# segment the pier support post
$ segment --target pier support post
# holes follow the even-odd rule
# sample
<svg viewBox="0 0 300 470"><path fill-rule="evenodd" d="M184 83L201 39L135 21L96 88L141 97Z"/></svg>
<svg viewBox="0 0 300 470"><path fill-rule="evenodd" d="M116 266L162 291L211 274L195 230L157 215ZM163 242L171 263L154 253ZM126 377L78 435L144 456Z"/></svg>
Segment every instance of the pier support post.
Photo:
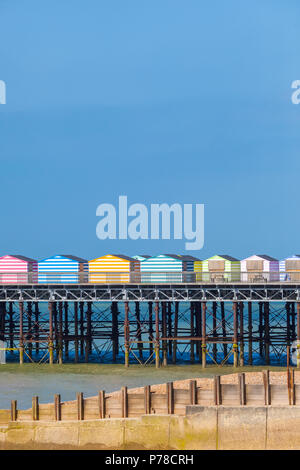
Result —
<svg viewBox="0 0 300 470"><path fill-rule="evenodd" d="M9 342L9 346L11 349L10 354L13 354L14 340L14 329L13 310L13 303L11 302L9 302L9 338L10 338Z"/></svg>
<svg viewBox="0 0 300 470"><path fill-rule="evenodd" d="M168 323L168 337L171 338L172 338L172 303L170 302L169 301L167 307ZM168 344L168 353L171 358L172 352L172 340L169 339Z"/></svg>
<svg viewBox="0 0 300 470"><path fill-rule="evenodd" d="M213 303L213 337L216 338L217 338L218 335L217 330L217 303L215 300ZM216 363L217 360L217 344L215 341L213 344L213 358Z"/></svg>
<svg viewBox="0 0 300 470"><path fill-rule="evenodd" d="M295 341L296 337L296 325L295 304L293 301L291 304L291 311L292 329L292 341Z"/></svg>
<svg viewBox="0 0 300 470"><path fill-rule="evenodd" d="M80 356L82 357L84 353L84 302L80 302L79 304L80 316Z"/></svg>
<svg viewBox="0 0 300 470"><path fill-rule="evenodd" d="M223 339L224 341L227 336L226 329L225 308L223 300L220 304L221 314L221 316L222 330ZM227 347L227 343L224 343L223 345L223 349L224 361L227 356L228 352Z"/></svg>
<svg viewBox="0 0 300 470"><path fill-rule="evenodd" d="M39 307L38 302L35 302L34 305L34 309L35 327L35 341L36 339L35 350L37 356L39 353Z"/></svg>
<svg viewBox="0 0 300 470"><path fill-rule="evenodd" d="M56 355L58 355L59 342L58 339L58 317L57 306L57 302L53 302L53 324L54 328L53 329L54 333L53 338L53 344L55 344L55 347Z"/></svg>
<svg viewBox="0 0 300 470"><path fill-rule="evenodd" d="M297 302L297 368L300 368L300 302Z"/></svg>
<svg viewBox="0 0 300 470"><path fill-rule="evenodd" d="M195 343L193 339L192 339L195 335L194 325L195 311L195 306L194 302L190 302L190 334L191 338L190 345L190 360L192 364L194 363L195 359L195 347L194 349Z"/></svg>
<svg viewBox="0 0 300 470"><path fill-rule="evenodd" d="M151 357L153 353L153 311L152 313L153 307L153 303L151 302L148 303L149 319L149 352Z"/></svg>
<svg viewBox="0 0 300 470"><path fill-rule="evenodd" d="M87 326L88 346L88 351L91 355L92 351L92 302L88 302L87 305ZM119 343L117 343L117 355L119 352ZM116 310L118 316L118 303L116 303ZM117 330L117 335L118 333L118 328Z"/></svg>
<svg viewBox="0 0 300 470"><path fill-rule="evenodd" d="M166 302L162 302L161 306L162 312L162 335L164 339L167 335L167 328L166 309ZM167 340L165 339L162 341L163 365L163 366L167 366Z"/></svg>
<svg viewBox="0 0 300 470"><path fill-rule="evenodd" d="M202 302L202 368L205 368L206 366L206 302Z"/></svg>
<svg viewBox="0 0 300 470"><path fill-rule="evenodd" d="M5 326L6 308L6 302L2 302L0 306L0 338L3 339L4 339L5 333Z"/></svg>
<svg viewBox="0 0 300 470"><path fill-rule="evenodd" d="M49 315L49 341L48 345L49 351L49 364L53 364L53 303L51 300L48 305Z"/></svg>
<svg viewBox="0 0 300 470"><path fill-rule="evenodd" d="M266 365L269 365L270 360L269 356L270 348L270 340L269 321L269 302L265 302L264 310L265 318L265 361Z"/></svg>
<svg viewBox="0 0 300 470"><path fill-rule="evenodd" d="M239 363L242 368L244 365L244 306L243 302L241 302L239 303L240 323L240 358Z"/></svg>
<svg viewBox="0 0 300 470"><path fill-rule="evenodd" d="M249 337L248 348L248 365L252 365L253 361L253 353L252 334L252 329L253 331L252 322L252 303L250 302L248 302L248 333Z"/></svg>
<svg viewBox="0 0 300 470"><path fill-rule="evenodd" d="M19 339L19 360L20 364L23 364L24 362L24 345L23 326L23 312L24 306L23 301L20 301L19 304L19 313L20 321L19 319L20 324Z"/></svg>
<svg viewBox="0 0 300 470"><path fill-rule="evenodd" d="M124 326L125 346L125 367L129 367L129 337L130 333L129 326L129 307L128 302L125 302L125 317Z"/></svg>
<svg viewBox="0 0 300 470"><path fill-rule="evenodd" d="M32 353L33 349L32 340L33 335L32 334L32 302L27 302L27 316L28 322L27 320L28 328L28 337L29 341L28 348L28 352L31 359L32 357Z"/></svg>
<svg viewBox="0 0 300 470"><path fill-rule="evenodd" d="M237 302L233 302L233 317L234 329L233 348L233 352L234 360L233 358L234 366L234 367L238 367L238 321L237 306Z"/></svg>
<svg viewBox="0 0 300 470"><path fill-rule="evenodd" d="M62 302L59 302L59 307L58 305L59 311L59 326L58 324L59 332L58 352L58 358L59 364L62 364L63 362L63 306Z"/></svg>
<svg viewBox="0 0 300 470"><path fill-rule="evenodd" d="M290 306L290 302L286 302L286 316L287 334L287 345L290 346L291 344L291 326L290 322L291 318Z"/></svg>
<svg viewBox="0 0 300 470"><path fill-rule="evenodd" d="M155 303L155 329L156 333L155 344L155 362L156 368L159 368L160 366L159 347L159 303L157 300Z"/></svg>
<svg viewBox="0 0 300 470"><path fill-rule="evenodd" d="M89 355L92 351L91 350L92 343L91 336L92 329L91 328L91 317L92 315L91 302L87 302L87 309L86 313L87 319L87 323L86 338L87 336L85 347L85 362L88 363L89 359ZM117 306L116 309L117 311ZM117 331L118 333L118 328Z"/></svg>
<svg viewBox="0 0 300 470"><path fill-rule="evenodd" d="M196 342L196 355L199 361L200 360L201 362L201 343L199 339L201 336L201 315L200 302L195 302L195 311L194 309L195 317L195 334L198 339Z"/></svg>
<svg viewBox="0 0 300 470"><path fill-rule="evenodd" d="M261 302L259 302L259 353L262 359L263 355L263 303Z"/></svg>
<svg viewBox="0 0 300 470"><path fill-rule="evenodd" d="M178 333L178 318L179 306L179 302L175 302L174 324L174 337L177 337ZM176 364L177 346L177 341L173 339L172 361L173 362L171 363Z"/></svg>
<svg viewBox="0 0 300 470"><path fill-rule="evenodd" d="M65 346L65 357L68 358L69 356L69 337L68 339L69 332L69 328L68 309L68 302L65 302L64 305L64 334L65 338L64 342Z"/></svg>
<svg viewBox="0 0 300 470"><path fill-rule="evenodd" d="M112 302L111 306L112 322L112 358L113 362L116 362L116 360L118 352L118 315L117 304L116 302Z"/></svg>
<svg viewBox="0 0 300 470"><path fill-rule="evenodd" d="M142 362L143 358L143 352L142 333L142 328L140 316L140 305L138 301L135 304L135 310L137 325L137 332L138 348L139 358Z"/></svg>
<svg viewBox="0 0 300 470"><path fill-rule="evenodd" d="M74 302L74 347L75 351L74 358L74 362L77 363L78 361L78 355L79 351L78 344L78 303L76 302Z"/></svg>

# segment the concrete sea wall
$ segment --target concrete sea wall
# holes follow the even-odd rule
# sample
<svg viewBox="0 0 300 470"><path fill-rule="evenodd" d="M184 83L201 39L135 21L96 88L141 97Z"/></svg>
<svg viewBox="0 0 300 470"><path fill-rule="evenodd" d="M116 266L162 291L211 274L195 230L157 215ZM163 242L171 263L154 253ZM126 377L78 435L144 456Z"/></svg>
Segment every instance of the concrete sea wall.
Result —
<svg viewBox="0 0 300 470"><path fill-rule="evenodd" d="M205 406L193 405L187 407L187 416L165 415L146 415L136 418L114 418L97 420L45 422L34 421L18 422L11 422L5 425L0 425L0 449L132 449L148 449L152 450L171 449L178 450L213 449L300 449L300 406L267 406L253 407Z"/></svg>

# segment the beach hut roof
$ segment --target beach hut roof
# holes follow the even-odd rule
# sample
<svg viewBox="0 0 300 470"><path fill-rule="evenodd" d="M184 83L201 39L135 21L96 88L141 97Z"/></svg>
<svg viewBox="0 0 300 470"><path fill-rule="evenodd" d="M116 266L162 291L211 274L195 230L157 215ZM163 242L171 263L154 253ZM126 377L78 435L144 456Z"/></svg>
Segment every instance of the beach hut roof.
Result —
<svg viewBox="0 0 300 470"><path fill-rule="evenodd" d="M86 263L87 261L87 260L73 255L69 255L61 254L63 255L59 255L67 258L68 258L75 261Z"/></svg>
<svg viewBox="0 0 300 470"><path fill-rule="evenodd" d="M40 263L56 257L61 257L66 258L79 262L83 263L87 263L87 260L73 255L59 254L61 255L54 255L50 257L48 257L38 262Z"/></svg>
<svg viewBox="0 0 300 470"><path fill-rule="evenodd" d="M138 261L133 258L125 255L119 254L114 254L110 255L113 256L129 261L134 262Z"/></svg>
<svg viewBox="0 0 300 470"><path fill-rule="evenodd" d="M182 259L181 255L171 254L165 254L162 256L170 257L175 259L180 260Z"/></svg>
<svg viewBox="0 0 300 470"><path fill-rule="evenodd" d="M266 255L255 255L257 256L268 261L278 261L278 260L270 256Z"/></svg>
<svg viewBox="0 0 300 470"><path fill-rule="evenodd" d="M183 260L190 261L202 261L198 258L190 255L179 255L183 258L185 259Z"/></svg>
<svg viewBox="0 0 300 470"><path fill-rule="evenodd" d="M23 261L30 262L37 262L37 260L27 257L20 255L11 255L13 254L9 255L9 256L19 259Z"/></svg>
<svg viewBox="0 0 300 470"><path fill-rule="evenodd" d="M197 258L189 255L185 255L169 254L165 254L164 256L172 257L173 258L178 260L191 261L201 261Z"/></svg>
<svg viewBox="0 0 300 470"><path fill-rule="evenodd" d="M223 258L229 261L239 261L238 259L228 255L217 255L220 256L222 258Z"/></svg>

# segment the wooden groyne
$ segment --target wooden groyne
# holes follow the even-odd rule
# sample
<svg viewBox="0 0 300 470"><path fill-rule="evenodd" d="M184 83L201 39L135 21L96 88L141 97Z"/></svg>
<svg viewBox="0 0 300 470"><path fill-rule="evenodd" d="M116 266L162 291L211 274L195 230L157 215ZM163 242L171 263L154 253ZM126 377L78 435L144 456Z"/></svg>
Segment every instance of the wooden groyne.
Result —
<svg viewBox="0 0 300 470"><path fill-rule="evenodd" d="M60 421L75 421L140 417L144 415L173 415L184 416L188 405L213 406L259 406L300 405L300 372L288 368L287 372L270 372L266 370L261 373L244 373L216 376L210 379L203 378L186 381L169 382L165 384L129 390L124 386L120 391L107 394L103 391L99 391L97 395L85 398L82 393L77 393L76 400L70 401L61 401L60 395L56 394L52 403L43 404L39 402L39 397L34 396L32 400L32 407L28 409L18 409L17 401L11 400L11 410L0 410L0 424L6 424L12 422L39 421L49 422Z"/></svg>

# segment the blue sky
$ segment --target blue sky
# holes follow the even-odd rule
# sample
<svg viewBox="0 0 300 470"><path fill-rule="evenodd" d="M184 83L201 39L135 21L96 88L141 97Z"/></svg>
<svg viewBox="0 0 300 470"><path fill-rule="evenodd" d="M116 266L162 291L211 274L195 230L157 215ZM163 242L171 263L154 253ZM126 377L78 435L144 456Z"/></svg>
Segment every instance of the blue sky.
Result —
<svg viewBox="0 0 300 470"><path fill-rule="evenodd" d="M184 253L184 241L100 240L96 238L96 207L103 202L116 204L119 195L126 194L130 203L205 203L205 245L201 251L189 253L202 258L218 253L227 253L242 258L254 253L266 253L280 258L300 251L299 181L300 153L300 107L291 103L291 82L300 78L300 37L299 20L300 6L298 1L260 0L245 1L153 0L44 0L0 0L0 78L7 84L7 105L0 105L1 219L0 254L19 253L39 259L55 253L70 253L89 258L108 253Z"/></svg>

